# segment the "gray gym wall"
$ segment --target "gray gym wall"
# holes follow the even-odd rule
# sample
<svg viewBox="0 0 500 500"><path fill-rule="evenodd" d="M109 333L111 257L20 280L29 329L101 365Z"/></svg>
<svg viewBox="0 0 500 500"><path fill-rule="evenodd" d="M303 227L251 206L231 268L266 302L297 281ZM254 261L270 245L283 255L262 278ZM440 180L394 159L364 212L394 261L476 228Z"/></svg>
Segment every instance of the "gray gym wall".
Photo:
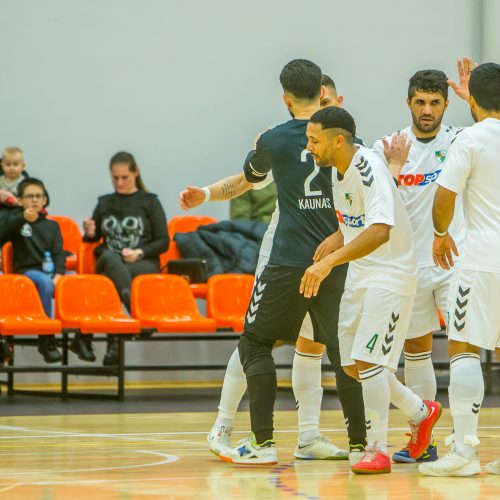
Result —
<svg viewBox="0 0 500 500"><path fill-rule="evenodd" d="M282 103L278 76L283 64L294 58L308 58L318 63L325 73L333 77L348 109L356 119L359 133L369 145L380 135L408 125L409 115L405 102L408 78L418 69L439 68L456 80L456 59L467 54L480 61L500 59L500 37L497 26L500 15L500 1L494 0L378 0L341 1L265 0L243 1L225 0L0 0L0 148L17 144L24 149L30 174L45 180L52 198L51 213L69 215L79 221L90 214L98 195L111 191L107 162L117 150L128 150L137 157L146 185L158 194L169 217L182 213L177 205L177 194L187 184L204 185L238 171L256 133L289 117ZM185 347L164 344L167 358L183 361L195 350L199 362L210 361L206 345ZM451 94L446 123L468 125L472 123L466 105ZM227 218L228 203L210 203L193 212Z"/></svg>

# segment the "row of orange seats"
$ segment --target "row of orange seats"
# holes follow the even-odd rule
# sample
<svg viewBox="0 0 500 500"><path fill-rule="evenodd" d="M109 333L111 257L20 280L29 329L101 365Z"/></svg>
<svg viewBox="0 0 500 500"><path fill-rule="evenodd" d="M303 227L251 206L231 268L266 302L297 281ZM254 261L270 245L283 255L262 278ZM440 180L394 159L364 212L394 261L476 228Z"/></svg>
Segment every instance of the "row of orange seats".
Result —
<svg viewBox="0 0 500 500"><path fill-rule="evenodd" d="M79 331L84 334L96 333L135 334L146 328L162 333L188 333L214 332L219 328L230 328L235 331L242 331L245 316L253 285L253 276L232 274L214 276L208 280L207 303L207 317L203 316L198 310L194 296L187 282L179 276L164 274L143 275L135 278L132 285L131 301L132 311L131 318L124 313L120 299L111 280L101 275L64 275L56 285L55 300L55 320L46 316L35 286L31 280L21 274L0 274L0 336L57 334L64 330Z"/></svg>
<svg viewBox="0 0 500 500"><path fill-rule="evenodd" d="M49 216L49 218L58 222L62 233L64 250L70 254L66 259L66 270L76 272L80 274L90 274L95 272L95 264L94 249L99 243L82 243L82 235L79 226L75 220L69 217L61 216ZM208 216L176 216L169 220L167 229L171 240L168 251L160 255L160 264L163 269L169 260L182 258L180 253L174 240L174 235L178 233L195 231L199 226L218 222L218 219ZM12 257L12 245L8 243L2 246L2 273L7 274L13 272ZM191 288L196 298L206 298L207 294L207 284L192 284Z"/></svg>

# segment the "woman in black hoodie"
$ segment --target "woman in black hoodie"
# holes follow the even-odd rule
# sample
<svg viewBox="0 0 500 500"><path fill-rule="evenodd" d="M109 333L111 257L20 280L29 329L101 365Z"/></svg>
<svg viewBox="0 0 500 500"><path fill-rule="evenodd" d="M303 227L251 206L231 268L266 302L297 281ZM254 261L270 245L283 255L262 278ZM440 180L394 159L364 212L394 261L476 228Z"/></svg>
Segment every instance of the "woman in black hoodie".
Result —
<svg viewBox="0 0 500 500"><path fill-rule="evenodd" d="M100 197L91 218L85 220L83 224L84 232L84 241L93 242L102 240L102 244L95 249L97 259L96 272L107 276L112 280L126 308L130 311L130 292L132 279L137 275L159 273L160 269L159 255L168 249L169 241L166 216L156 195L148 192L141 178L138 165L131 153L119 152L111 158L109 167L115 192ZM103 361L103 365L115 365L118 360L117 341L116 337L109 335L107 351ZM85 339L82 335L75 343L80 354L84 354L89 345L82 345Z"/></svg>

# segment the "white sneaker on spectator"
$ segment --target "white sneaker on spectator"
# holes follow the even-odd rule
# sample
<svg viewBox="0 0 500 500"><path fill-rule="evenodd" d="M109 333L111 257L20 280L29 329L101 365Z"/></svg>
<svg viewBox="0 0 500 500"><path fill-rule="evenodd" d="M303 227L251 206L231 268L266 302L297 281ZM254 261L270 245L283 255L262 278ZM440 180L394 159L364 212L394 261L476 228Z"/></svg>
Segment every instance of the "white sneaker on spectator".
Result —
<svg viewBox="0 0 500 500"><path fill-rule="evenodd" d="M229 428L223 425L219 425L215 424L212 428L210 432L207 436L207 440L209 444L210 451L216 455L219 456L222 451L231 449L231 434L232 428Z"/></svg>
<svg viewBox="0 0 500 500"><path fill-rule="evenodd" d="M496 460L496 461L488 463L485 468L488 473L491 474L495 474L500 475L500 459Z"/></svg>
<svg viewBox="0 0 500 500"><path fill-rule="evenodd" d="M299 440L295 449L294 455L296 458L308 460L347 460L349 453L345 450L340 449L332 443L329 440L326 436L318 435L315 439L308 443L304 443Z"/></svg>

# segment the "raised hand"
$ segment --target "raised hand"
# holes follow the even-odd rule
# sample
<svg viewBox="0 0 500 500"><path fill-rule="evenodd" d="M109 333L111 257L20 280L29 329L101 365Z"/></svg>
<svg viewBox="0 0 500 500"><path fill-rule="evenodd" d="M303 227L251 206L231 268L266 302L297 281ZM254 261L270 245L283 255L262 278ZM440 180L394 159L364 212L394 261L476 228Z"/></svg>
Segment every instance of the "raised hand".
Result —
<svg viewBox="0 0 500 500"><path fill-rule="evenodd" d="M86 237L92 238L95 236L96 228L95 222L92 218L88 218L83 221L83 226L84 232Z"/></svg>
<svg viewBox="0 0 500 500"><path fill-rule="evenodd" d="M469 92L468 85L470 77L471 72L479 65L475 62L469 57L463 57L462 60L457 60L457 67L459 79L459 83L457 84L450 79L448 79L448 83L458 97L467 101L469 97Z"/></svg>
<svg viewBox="0 0 500 500"><path fill-rule="evenodd" d="M397 132L392 136L390 145L386 138L382 139L384 148L384 154L388 163L388 167L392 175L395 179L399 178L400 171L405 164L407 160L411 146L411 139L404 133Z"/></svg>

